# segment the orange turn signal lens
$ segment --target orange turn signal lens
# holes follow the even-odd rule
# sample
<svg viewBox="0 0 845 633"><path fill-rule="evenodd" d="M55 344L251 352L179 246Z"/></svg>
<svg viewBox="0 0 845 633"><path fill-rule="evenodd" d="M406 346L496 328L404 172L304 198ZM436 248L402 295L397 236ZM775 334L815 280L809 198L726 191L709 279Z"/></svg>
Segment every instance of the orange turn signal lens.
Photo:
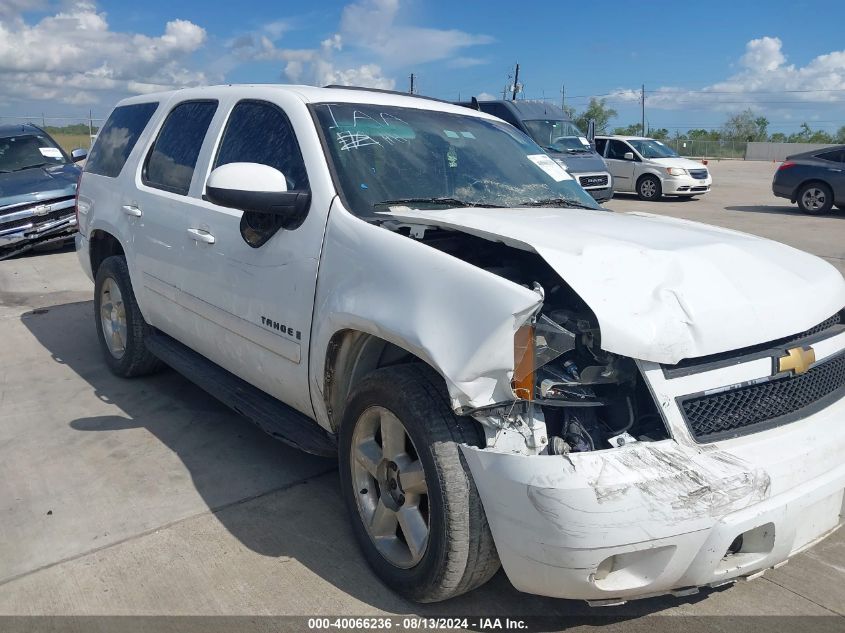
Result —
<svg viewBox="0 0 845 633"><path fill-rule="evenodd" d="M514 338L514 373L512 383L513 390L517 398L529 401L533 400L535 378L534 371L535 351L534 347L535 333L533 325L524 325L516 331Z"/></svg>

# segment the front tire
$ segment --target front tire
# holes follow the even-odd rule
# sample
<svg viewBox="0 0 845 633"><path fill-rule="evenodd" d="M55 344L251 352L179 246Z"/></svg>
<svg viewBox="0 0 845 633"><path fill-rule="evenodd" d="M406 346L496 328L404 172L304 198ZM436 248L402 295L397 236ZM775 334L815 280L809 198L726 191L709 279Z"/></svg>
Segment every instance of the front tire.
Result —
<svg viewBox="0 0 845 633"><path fill-rule="evenodd" d="M819 215L829 212L833 205L833 194L831 189L827 184L820 182L813 182L803 185L800 189L797 196L797 202L800 209L805 213L812 215Z"/></svg>
<svg viewBox="0 0 845 633"><path fill-rule="evenodd" d="M642 200L650 201L659 200L662 196L662 185L659 179L656 176L648 175L641 178L637 184L637 191L638 197Z"/></svg>
<svg viewBox="0 0 845 633"><path fill-rule="evenodd" d="M148 351L143 340L151 333L152 329L143 318L133 291L126 262L122 256L112 256L103 261L97 271L95 283L95 320L98 338L108 367L115 375L126 378L150 374L161 367L160 361Z"/></svg>
<svg viewBox="0 0 845 633"><path fill-rule="evenodd" d="M445 397L445 386L441 377L424 365L410 364L379 369L365 378L349 397L340 432L340 475L342 490L357 541L371 567L386 585L407 598L421 602L440 601L465 593L487 582L499 568L499 561L480 499L459 444L480 445L483 439L473 420L454 416Z"/></svg>

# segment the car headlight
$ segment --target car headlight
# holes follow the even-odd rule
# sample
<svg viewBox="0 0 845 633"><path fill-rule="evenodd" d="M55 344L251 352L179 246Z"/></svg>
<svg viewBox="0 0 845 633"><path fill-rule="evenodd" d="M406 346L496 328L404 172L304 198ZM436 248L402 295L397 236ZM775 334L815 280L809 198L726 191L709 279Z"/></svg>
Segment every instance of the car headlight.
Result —
<svg viewBox="0 0 845 633"><path fill-rule="evenodd" d="M678 176L687 175L688 173L686 169L674 167L669 167L665 170L669 173L667 174L674 176Z"/></svg>

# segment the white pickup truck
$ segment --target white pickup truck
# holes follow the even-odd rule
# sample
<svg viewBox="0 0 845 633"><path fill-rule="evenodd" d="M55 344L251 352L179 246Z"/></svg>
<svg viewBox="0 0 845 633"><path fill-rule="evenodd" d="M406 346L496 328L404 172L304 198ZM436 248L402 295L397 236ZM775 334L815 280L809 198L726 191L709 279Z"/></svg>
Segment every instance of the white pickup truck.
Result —
<svg viewBox="0 0 845 633"><path fill-rule="evenodd" d="M776 242L682 220L604 210L527 136L491 116L444 102L386 92L297 86L219 86L140 96L120 102L97 137L78 189L78 259L95 284L95 320L105 360L117 375L128 377L149 373L165 361L273 435L307 451L339 457L342 491L357 539L373 569L392 589L419 601L439 601L478 587L502 566L520 591L607 604L664 593L683 594L763 573L833 532L842 522L845 479L845 280L827 262Z"/></svg>

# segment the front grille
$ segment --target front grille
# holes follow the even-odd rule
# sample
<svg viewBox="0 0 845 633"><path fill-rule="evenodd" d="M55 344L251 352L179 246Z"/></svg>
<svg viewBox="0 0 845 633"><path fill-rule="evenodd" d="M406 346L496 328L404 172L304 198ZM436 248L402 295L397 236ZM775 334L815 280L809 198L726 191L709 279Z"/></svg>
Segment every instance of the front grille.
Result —
<svg viewBox="0 0 845 633"><path fill-rule="evenodd" d="M803 374L778 378L763 383L747 385L731 390L713 394L688 397L681 400L681 408L691 431L696 439L713 440L720 438L732 437L773 427L790 422L830 404L842 396L845 391L845 353L819 364Z"/></svg>
<svg viewBox="0 0 845 633"><path fill-rule="evenodd" d="M702 180L707 178L708 174L707 169L693 169L688 171L692 178Z"/></svg>
<svg viewBox="0 0 845 633"><path fill-rule="evenodd" d="M597 175L595 176L583 176L579 177L579 182L582 187L588 187L607 186L608 182L608 175Z"/></svg>
<svg viewBox="0 0 845 633"><path fill-rule="evenodd" d="M66 217L73 216L75 213L74 207L70 207L42 215L33 216L22 218L6 223L2 223L2 218L0 218L0 231L26 226L32 223L36 227L39 225L57 220Z"/></svg>

